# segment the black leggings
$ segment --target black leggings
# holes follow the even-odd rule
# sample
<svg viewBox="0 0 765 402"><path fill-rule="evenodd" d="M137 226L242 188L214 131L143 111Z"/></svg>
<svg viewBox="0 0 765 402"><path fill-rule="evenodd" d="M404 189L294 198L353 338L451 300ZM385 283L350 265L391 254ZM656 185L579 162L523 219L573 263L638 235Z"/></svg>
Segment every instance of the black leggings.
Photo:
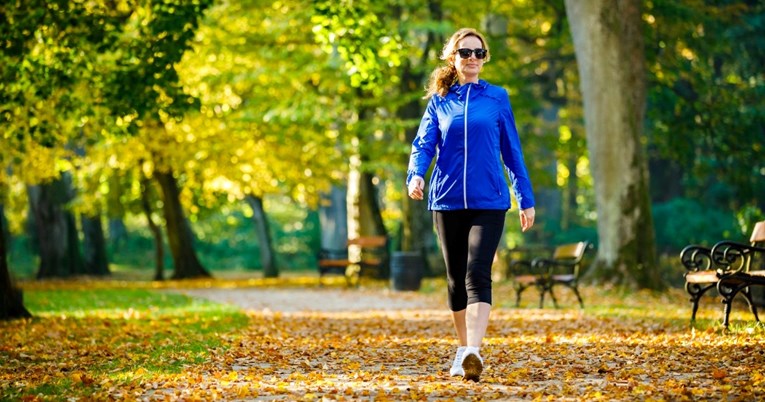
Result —
<svg viewBox="0 0 765 402"><path fill-rule="evenodd" d="M448 298L449 306L452 311L462 311L470 304L479 302L492 303L492 290L491 269L493 261L504 227L505 210L469 210L433 211L433 218L438 235L446 266L448 286Z"/></svg>

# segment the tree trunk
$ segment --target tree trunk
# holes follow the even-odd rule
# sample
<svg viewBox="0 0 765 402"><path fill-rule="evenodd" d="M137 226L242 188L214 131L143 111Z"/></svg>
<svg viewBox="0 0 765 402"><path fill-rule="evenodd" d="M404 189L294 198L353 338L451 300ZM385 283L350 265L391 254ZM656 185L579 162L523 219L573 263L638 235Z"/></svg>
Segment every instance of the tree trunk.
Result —
<svg viewBox="0 0 765 402"><path fill-rule="evenodd" d="M180 192L175 178L171 172L155 172L154 176L160 185L163 195L163 210L165 218L168 241L173 259L174 267L173 279L183 279L212 276L201 264L196 254L190 229L180 202Z"/></svg>
<svg viewBox="0 0 765 402"><path fill-rule="evenodd" d="M106 242L100 215L92 217L84 215L81 216L81 223L84 236L83 246L84 268L86 274L100 276L110 275L106 247Z"/></svg>
<svg viewBox="0 0 765 402"><path fill-rule="evenodd" d="M348 236L346 193L344 188L333 186L328 194L322 194L321 204L319 210L319 216L321 231L321 248L325 250L345 250L347 246Z"/></svg>
<svg viewBox="0 0 765 402"><path fill-rule="evenodd" d="M402 215L401 251L409 251L422 252L426 257L430 242L433 238L432 219L427 208L427 200L417 201L405 196L402 201ZM414 120L422 117L422 106L418 100L414 99L401 107L398 112L398 117L404 120ZM402 91L407 87L422 87L423 74L413 74L409 66L402 75ZM405 144L412 144L419 128L415 126L405 131ZM406 170L409 154L404 154L403 165ZM406 186L403 181L399 185ZM407 191L404 186L403 191Z"/></svg>
<svg viewBox="0 0 765 402"><path fill-rule="evenodd" d="M641 142L646 98L645 67L640 0L624 0L616 2L605 0L565 0L576 53L585 113L585 119L592 174L594 181L598 219L599 243L593 274L614 282L635 287L656 289L663 287L656 262L655 241L648 186L648 175L644 150Z"/></svg>
<svg viewBox="0 0 765 402"><path fill-rule="evenodd" d="M373 182L373 175L369 173L356 171L352 169L352 173L349 177L348 203L349 207L349 237L387 235L380 210L376 188ZM383 258L378 272L367 272L378 279L388 278L390 274L390 254L386 251L383 256L376 256ZM356 250L349 246L349 254L358 253L360 259L366 259L364 249Z"/></svg>
<svg viewBox="0 0 765 402"><path fill-rule="evenodd" d="M118 252L123 245L127 242L128 233L124 222L122 218L113 217L108 219L108 234L109 242L111 247L114 252Z"/></svg>
<svg viewBox="0 0 765 402"><path fill-rule="evenodd" d="M537 160L547 161L543 169L549 177L554 178L548 186L539 185L535 186L534 194L536 203L535 207L536 213L539 218L537 224L541 224L542 230L531 231L527 236L532 241L543 244L555 244L554 235L558 233L562 227L562 193L556 182L558 171L557 157L553 148L541 147L534 156ZM559 128L560 124L560 107L550 101L551 105L541 110L543 132L553 133L558 141L560 140Z"/></svg>
<svg viewBox="0 0 765 402"><path fill-rule="evenodd" d="M159 281L164 280L164 252L162 232L160 227L154 222L153 213L149 199L150 182L142 173L141 184L141 207L146 217L149 228L152 233L154 239L155 253L155 271L154 280Z"/></svg>
<svg viewBox="0 0 765 402"><path fill-rule="evenodd" d="M579 157L579 154L573 151L576 147L574 144L575 140L572 138L569 143L569 148L570 150L566 157L566 165L569 173L566 185L564 198L563 211L561 222L561 228L564 230L568 230L574 222L577 212L578 205L577 198L579 184L578 181L577 169Z"/></svg>
<svg viewBox="0 0 765 402"><path fill-rule="evenodd" d="M3 205L0 205L0 320L6 320L18 318L30 317L31 315L24 306L23 301L22 293L20 289L14 287L11 280L7 259L7 242L4 211Z"/></svg>
<svg viewBox="0 0 765 402"><path fill-rule="evenodd" d="M260 253L260 257L264 278L275 278L279 276L279 271L274 261L273 243L270 234L268 221L263 206L263 199L249 194L246 197L246 201L253 211L253 220L255 224Z"/></svg>
<svg viewBox="0 0 765 402"><path fill-rule="evenodd" d="M64 173L62 177L49 183L28 187L28 193L35 224L35 231L37 235L40 260L37 279L57 277L65 277L84 272L83 262L78 239L74 217L71 212L67 211L65 205L71 198L71 191L68 178L68 174Z"/></svg>

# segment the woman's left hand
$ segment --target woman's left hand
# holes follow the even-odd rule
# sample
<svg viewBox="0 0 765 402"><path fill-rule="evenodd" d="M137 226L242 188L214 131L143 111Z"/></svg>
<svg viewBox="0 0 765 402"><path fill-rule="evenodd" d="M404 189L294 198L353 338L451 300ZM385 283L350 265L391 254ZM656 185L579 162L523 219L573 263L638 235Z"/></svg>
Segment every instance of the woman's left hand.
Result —
<svg viewBox="0 0 765 402"><path fill-rule="evenodd" d="M534 206L520 211L520 220L522 232L525 232L533 226L535 217L535 211Z"/></svg>

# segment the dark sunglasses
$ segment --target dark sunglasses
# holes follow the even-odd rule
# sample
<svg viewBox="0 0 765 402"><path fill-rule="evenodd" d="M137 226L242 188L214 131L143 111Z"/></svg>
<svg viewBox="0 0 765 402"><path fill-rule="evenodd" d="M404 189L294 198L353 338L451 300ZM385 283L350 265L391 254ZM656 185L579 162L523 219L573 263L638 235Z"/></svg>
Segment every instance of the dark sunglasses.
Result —
<svg viewBox="0 0 765 402"><path fill-rule="evenodd" d="M476 59L484 59L487 54L487 50L482 48L471 49L467 48L461 48L456 51L462 59L466 59L470 57L474 52Z"/></svg>

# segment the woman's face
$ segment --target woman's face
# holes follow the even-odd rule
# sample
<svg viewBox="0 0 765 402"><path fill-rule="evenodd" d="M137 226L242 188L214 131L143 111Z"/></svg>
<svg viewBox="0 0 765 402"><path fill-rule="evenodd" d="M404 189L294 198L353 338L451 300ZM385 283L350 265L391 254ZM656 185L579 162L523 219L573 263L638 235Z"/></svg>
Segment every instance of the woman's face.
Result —
<svg viewBox="0 0 765 402"><path fill-rule="evenodd" d="M475 52L472 52L468 58L462 58L458 51L454 55L454 63L460 83L463 84L469 82L477 82L484 60L476 57ZM474 36L467 36L458 42L457 49L483 49L483 45L480 39Z"/></svg>

